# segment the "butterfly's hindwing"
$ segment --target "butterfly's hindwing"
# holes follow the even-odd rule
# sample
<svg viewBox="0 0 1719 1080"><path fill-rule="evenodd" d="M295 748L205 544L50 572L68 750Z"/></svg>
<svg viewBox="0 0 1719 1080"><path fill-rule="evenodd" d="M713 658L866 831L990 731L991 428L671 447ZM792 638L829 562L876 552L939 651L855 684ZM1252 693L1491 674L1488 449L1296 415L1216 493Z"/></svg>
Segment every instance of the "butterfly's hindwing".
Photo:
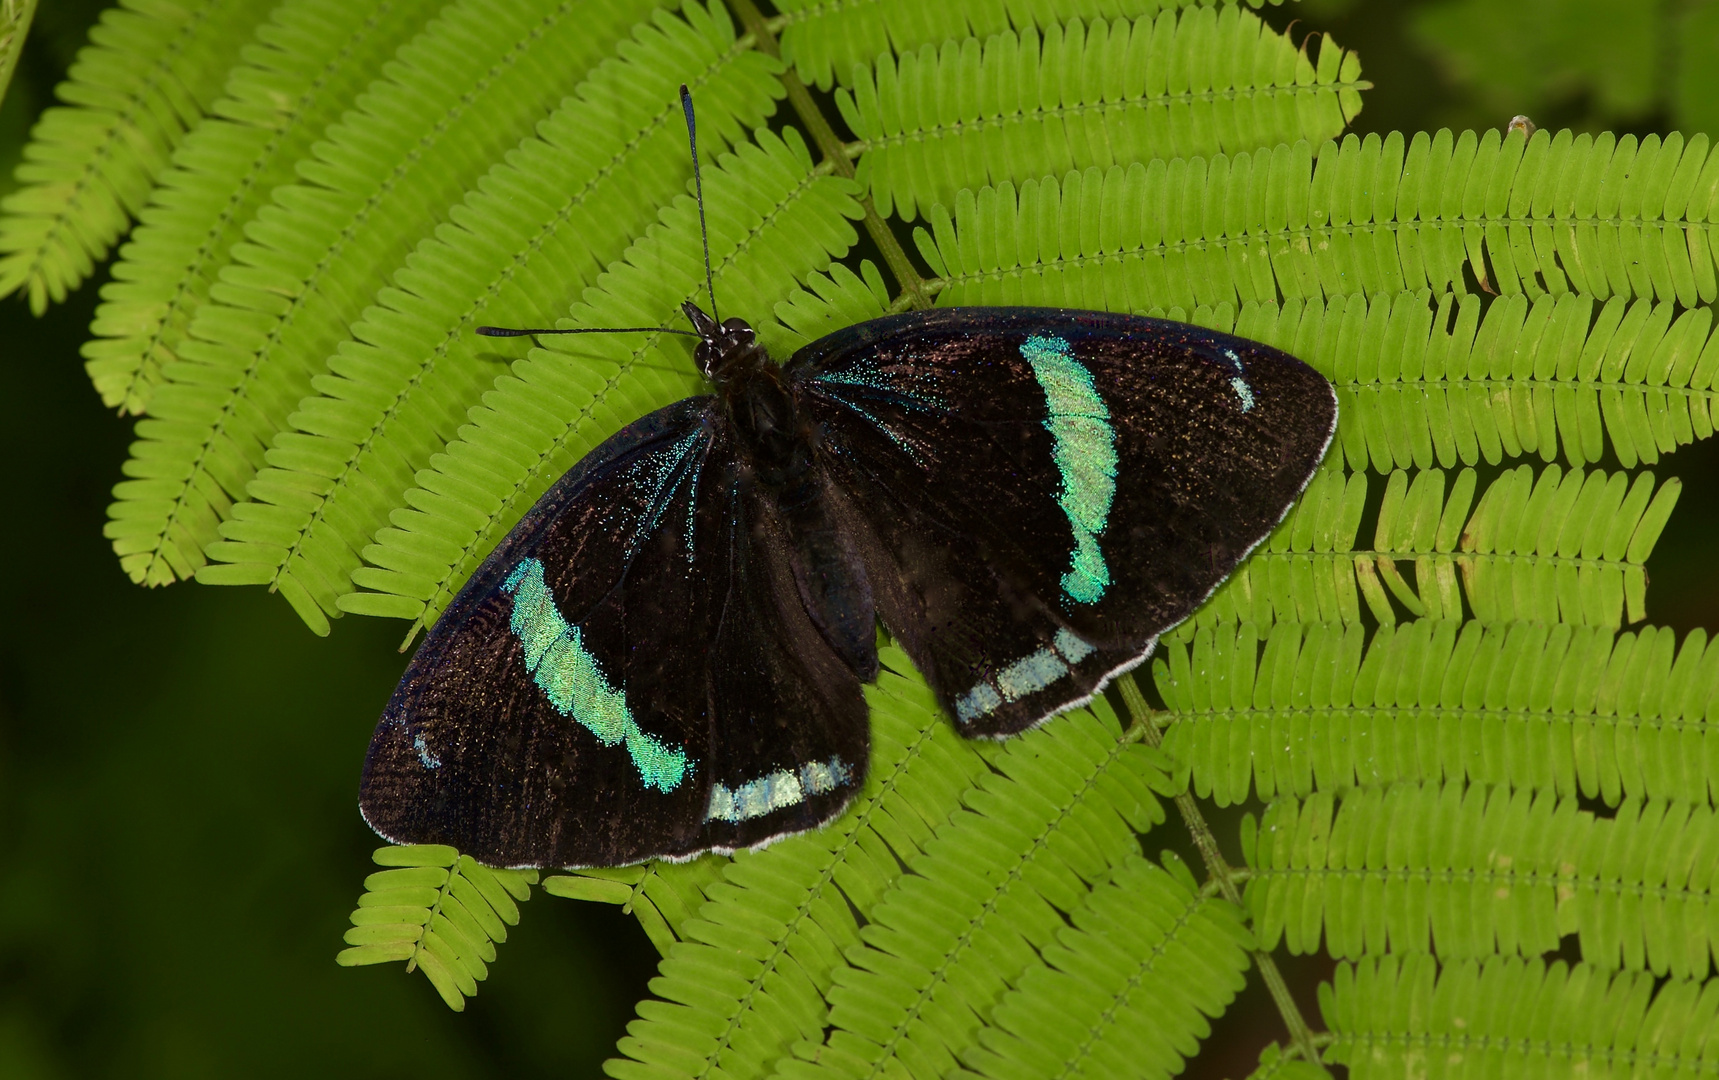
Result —
<svg viewBox="0 0 1719 1080"><path fill-rule="evenodd" d="M1022 730L1094 692L1109 676L1145 658L1159 634L1186 617L1274 526L1309 479L1335 428L1335 399L1326 380L1292 357L1256 343L1176 323L1092 312L1019 309L951 309L889 317L841 331L804 349L787 365L802 399L821 428L820 452L845 519L862 549L879 611L967 735L1003 735Z"/></svg>
<svg viewBox="0 0 1719 1080"><path fill-rule="evenodd" d="M769 600L790 577L780 548L755 544L743 478L712 398L691 398L646 417L614 436L561 479L489 557L432 629L382 717L366 762L360 805L373 828L398 843L446 842L491 865L611 865L743 844L812 825L840 809L863 778L866 731L858 684L807 695L799 681L829 673L767 652L798 641L804 630ZM787 740L760 737L765 721L811 734Z"/></svg>
<svg viewBox="0 0 1719 1080"><path fill-rule="evenodd" d="M791 530L775 500L743 480L736 488L735 510L742 527L728 556L731 568L722 592L709 651L714 716L711 773L715 781L708 807L704 846L723 851L757 845L775 837L812 828L837 815L863 783L869 756L868 714L859 678L808 615L801 584L796 578ZM872 669L876 666L874 641L869 639ZM868 602L863 617L873 626Z"/></svg>

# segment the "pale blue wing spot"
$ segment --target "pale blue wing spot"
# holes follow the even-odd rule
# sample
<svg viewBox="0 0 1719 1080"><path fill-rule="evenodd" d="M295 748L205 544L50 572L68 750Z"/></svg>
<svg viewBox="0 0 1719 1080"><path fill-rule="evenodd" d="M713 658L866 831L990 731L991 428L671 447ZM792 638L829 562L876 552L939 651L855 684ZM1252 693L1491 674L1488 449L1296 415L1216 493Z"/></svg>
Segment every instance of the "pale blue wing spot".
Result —
<svg viewBox="0 0 1719 1080"><path fill-rule="evenodd" d="M1228 360L1236 375L1230 379L1230 384L1241 403L1241 411L1245 413L1251 410L1255 404L1255 398L1250 386L1245 379L1245 367L1238 354L1233 349L1223 349L1222 353Z"/></svg>
<svg viewBox="0 0 1719 1080"><path fill-rule="evenodd" d="M824 794L852 782L852 770L838 755L825 762L806 763L795 770L778 770L731 788L721 783L713 784L705 820L738 823L795 805L810 797Z"/></svg>
<svg viewBox="0 0 1719 1080"><path fill-rule="evenodd" d="M965 725L990 713L1006 702L1011 702L1048 687L1070 673L1071 667L1095 652L1095 647L1066 628L1060 628L1055 636L1052 649L1040 649L1005 667L997 676L994 684L989 681L980 682L956 701L957 720Z"/></svg>
<svg viewBox="0 0 1719 1080"><path fill-rule="evenodd" d="M1058 630L1054 640L1054 647L1071 664L1079 663L1095 651L1095 647L1065 628Z"/></svg>
<svg viewBox="0 0 1719 1080"><path fill-rule="evenodd" d="M593 657L583 648L579 626L569 624L555 606L553 596L545 581L543 562L529 557L520 562L503 582L502 590L514 598L509 624L523 647L528 670L553 707L563 715L570 715L608 747L624 743L646 786L672 792L697 763L682 749L667 746L639 728L626 704L624 693L612 688Z"/></svg>
<svg viewBox="0 0 1719 1080"><path fill-rule="evenodd" d="M423 767L430 770L438 769L442 763L438 755L434 754L428 747L426 740L422 734L416 734L413 740L413 747L416 752Z"/></svg>
<svg viewBox="0 0 1719 1080"><path fill-rule="evenodd" d="M1041 649L1015 662L1002 670L997 676L996 685L1004 699L1012 702L1043 689L1069 673L1066 663L1052 650Z"/></svg>
<svg viewBox="0 0 1719 1080"><path fill-rule="evenodd" d="M969 723L973 720L988 714L1003 703L1001 696L988 682L981 682L957 700L957 719L963 723Z"/></svg>
<svg viewBox="0 0 1719 1080"><path fill-rule="evenodd" d="M1069 569L1060 582L1067 597L1079 603L1094 603L1102 597L1112 581L1099 544L1113 503L1118 461L1108 408L1097 392L1092 373L1075 358L1070 344L1062 337L1033 335L1022 344L1020 351L1031 367L1046 396L1049 415L1043 423L1054 439L1053 458L1062 479L1058 502L1070 522L1074 543Z"/></svg>
<svg viewBox="0 0 1719 1080"><path fill-rule="evenodd" d="M802 766L800 770L802 782L812 795L820 795L852 781L851 769L838 757L833 757L827 762L814 762Z"/></svg>

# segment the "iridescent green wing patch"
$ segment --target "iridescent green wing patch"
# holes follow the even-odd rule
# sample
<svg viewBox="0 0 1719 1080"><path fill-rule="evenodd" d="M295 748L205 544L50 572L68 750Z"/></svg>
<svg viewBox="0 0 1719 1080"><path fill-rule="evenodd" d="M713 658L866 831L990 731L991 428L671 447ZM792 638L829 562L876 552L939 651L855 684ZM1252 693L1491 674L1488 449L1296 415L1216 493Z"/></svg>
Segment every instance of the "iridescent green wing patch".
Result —
<svg viewBox="0 0 1719 1080"><path fill-rule="evenodd" d="M1019 349L1031 366L1045 395L1049 414L1043 425L1054 437L1053 459L1062 479L1057 501L1070 522L1074 543L1070 568L1060 580L1066 596L1077 603L1090 604L1100 600L1112 581L1098 541L1105 530L1115 494L1118 461L1109 410L1097 392L1091 372L1076 358L1068 341L1057 335L1032 335Z"/></svg>
<svg viewBox="0 0 1719 1080"><path fill-rule="evenodd" d="M582 645L579 627L567 622L555 605L553 596L545 581L543 563L534 557L522 560L503 583L502 589L514 599L509 625L523 647L527 669L556 710L575 719L607 746L625 745L646 786L665 792L673 791L697 764L682 748L670 748L640 728L626 704L624 692L612 689L594 657Z"/></svg>

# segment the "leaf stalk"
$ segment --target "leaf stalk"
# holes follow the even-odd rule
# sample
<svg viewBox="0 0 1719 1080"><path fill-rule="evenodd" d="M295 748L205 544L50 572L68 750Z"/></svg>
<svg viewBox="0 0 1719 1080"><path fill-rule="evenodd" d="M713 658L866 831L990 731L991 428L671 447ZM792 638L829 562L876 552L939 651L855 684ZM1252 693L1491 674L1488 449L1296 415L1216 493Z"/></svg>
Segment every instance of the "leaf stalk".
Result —
<svg viewBox="0 0 1719 1080"><path fill-rule="evenodd" d="M1191 794L1185 790L1175 796L1175 804L1201 855L1211 880L1225 899L1245 911L1237 881L1240 875L1229 865L1219 849L1216 838ZM1293 1049L1305 1060L1315 1064L1321 1061L1316 1036L1302 1015L1270 953L1258 948L1250 950L1262 978L1287 1027ZM1162 734L1151 709L1131 675L1123 675L1116 683L1131 715L1133 729L1139 731L1141 740L1154 749L1162 749Z"/></svg>
<svg viewBox="0 0 1719 1080"><path fill-rule="evenodd" d="M780 76L790 102L832 171L848 179L855 179L855 169L846 147L793 68L789 65ZM886 223L877 212L868 194L861 193L859 201L864 210L864 224L901 288L909 307L922 310L931 306L930 295L923 279ZM780 46L770 23L752 0L727 0L761 53L780 59Z"/></svg>

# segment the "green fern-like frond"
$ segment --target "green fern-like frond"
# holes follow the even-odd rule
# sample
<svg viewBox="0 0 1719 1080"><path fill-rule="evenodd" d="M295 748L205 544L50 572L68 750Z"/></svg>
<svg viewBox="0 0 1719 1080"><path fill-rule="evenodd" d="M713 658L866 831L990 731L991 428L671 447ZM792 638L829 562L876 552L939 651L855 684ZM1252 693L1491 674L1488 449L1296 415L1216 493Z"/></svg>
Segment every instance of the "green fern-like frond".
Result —
<svg viewBox="0 0 1719 1080"><path fill-rule="evenodd" d="M1249 1075L1248 1080L1329 1080L1330 1074L1318 1064L1287 1053L1276 1043L1272 1043L1261 1053L1259 1066Z"/></svg>
<svg viewBox="0 0 1719 1080"><path fill-rule="evenodd" d="M223 59L236 54L268 12L268 6L241 0L194 0L181 4L128 0L105 13L56 94L68 107L47 109L34 131L16 175L23 186L5 199L0 224L0 295L23 289L38 314L86 279L145 203L176 145L218 97L228 68Z"/></svg>
<svg viewBox="0 0 1719 1080"><path fill-rule="evenodd" d="M1531 619L1606 626L1617 625L1626 606L1628 623L1645 618L1646 562L1677 501L1682 485L1673 478L1655 492L1653 473L1624 474L1574 469L1566 474L1552 464L1536 479L1527 465L1505 473L1482 498L1461 538L1462 555L1455 557L1475 616L1484 621ZM1392 526L1385 513L1395 510L1393 495L1408 488L1401 472L1393 473L1381 514L1380 533ZM1398 518L1396 552L1411 550L1406 506ZM1422 579L1439 576L1440 562L1431 559L1427 568L1416 567Z"/></svg>
<svg viewBox="0 0 1719 1080"><path fill-rule="evenodd" d="M957 197L953 217L939 206L929 215L933 231L918 230L921 251L942 279L938 304L1035 304L1174 315L1278 345L1306 360L1336 382L1341 400L1338 442L1353 469L1489 463L1531 452L1550 461L1559 449L1574 466L1601 458L1604 434L1626 468L1711 434L1719 347L1708 302L1677 315L1675 303L1564 292L1487 298L1477 294L1435 292L1404 276L1395 241L1361 265L1359 246L1332 242L1340 233L1303 224L1251 237L1246 216L1269 209L1280 218L1289 195L1321 191L1309 146L1275 150L1265 174L1237 159L1120 166L987 189ZM1463 261L1458 251L1437 286L1460 280ZM1333 210L1302 204L1296 217L1327 216ZM1686 223L1689 237L1705 237L1708 222ZM1317 167L1341 158L1328 147Z"/></svg>
<svg viewBox="0 0 1719 1080"><path fill-rule="evenodd" d="M301 504L321 494L327 483L313 476L256 479L267 448L379 285L423 235L426 219L441 220L484 170L555 104L581 73L603 59L649 5L643 0L618 0L596 5L568 1L540 13L492 0L463 0L447 8L388 65L388 78L372 85L297 167L303 182L274 190L271 204L258 211L207 303L196 312L176 362L165 369L124 471L131 479L116 488L108 531L125 571L140 584L163 584L195 573L234 500L274 495L279 504ZM306 620L321 618L308 584L284 578L277 586Z"/></svg>
<svg viewBox="0 0 1719 1080"><path fill-rule="evenodd" d="M535 323L581 292L691 178L675 84L684 79L698 96L705 145L714 153L764 119L781 89L770 59L739 47L723 9L691 5L680 19L664 13L633 31L628 59L602 63L552 115L451 212L451 221L419 245L329 361L271 446L248 501L237 505L206 554L228 565L206 569L203 580L258 582L315 599L321 617L336 616L363 550L405 500L414 477L455 435L468 407L490 389L501 369L493 342L472 333L478 322Z"/></svg>
<svg viewBox="0 0 1719 1080"><path fill-rule="evenodd" d="M1487 302L1475 295L1445 294L1435 299L1423 291L1319 304L1247 305L1236 322L1238 332L1258 331L1261 339L1301 349L1336 382L1344 416L1337 437L1351 468L1385 472L1394 468L1488 464L1532 453L1549 462L1560 452L1574 467L1602 459L1605 438L1624 467L1657 462L1661 455L1713 432L1714 377L1719 371L1719 339L1710 335L1711 307L1694 308L1672 321L1673 305L1613 299L1602 305L1580 294L1541 295L1531 303L1520 294Z"/></svg>
<svg viewBox="0 0 1719 1080"><path fill-rule="evenodd" d="M1245 892L1254 932L1269 949L1281 939L1293 953L1317 951L1323 930L1326 951L1339 958L1432 950L1445 959L1482 958L1496 954L1530 956L1557 951L1561 935L1575 934L1584 961L1597 967L1705 978L1719 931L1707 916L1715 900L1719 824L1711 807L1671 801L1624 801L1613 819L1599 818L1557 794L1451 782L1360 788L1338 798L1320 791L1304 799L1283 796L1268 806L1255 832L1244 827L1242 843L1252 870Z"/></svg>
<svg viewBox="0 0 1719 1080"><path fill-rule="evenodd" d="M1386 485L1370 550L1356 542L1370 486L1367 474L1321 470L1286 519L1189 621L1167 634L1167 641L1189 641L1195 630L1226 622L1357 622L1364 612L1380 624L1395 625L1402 610L1415 617L1459 619L1465 608L1486 623L1524 619L1612 627L1645 618L1646 563L1682 490L1675 477L1655 489L1653 474L1560 469L1555 463L1538 474L1527 464L1507 471L1487 487L1471 514L1476 484L1475 470L1462 469L1448 486L1443 469L1422 470L1410 482L1406 471L1392 471Z"/></svg>
<svg viewBox="0 0 1719 1080"><path fill-rule="evenodd" d="M345 937L348 947L337 955L336 962L346 967L405 960L409 969L421 969L450 1008L463 1011L465 999L476 994L478 982L487 978L487 964L497 959L494 943L506 941L507 926L517 924L520 914L517 904L528 899L537 871L487 869L443 844L381 847L373 854L376 864L396 868L369 875Z"/></svg>
<svg viewBox="0 0 1719 1080"><path fill-rule="evenodd" d="M248 224L276 187L296 179L294 166L373 78L376 70L425 22L426 10L407 1L366 5L333 0L291 0L275 9L227 80L225 94L210 107L209 116L191 130L160 177L150 203L137 214L139 223L115 264L91 330L95 337L83 347L87 370L105 405L138 414L147 405L166 365L173 363L195 312L204 303Z"/></svg>
<svg viewBox="0 0 1719 1080"><path fill-rule="evenodd" d="M985 40L995 35L1032 29L1045 30L1052 23L1077 18L1087 21L1119 17L1130 20L1194 6L1207 0L989 0L983 3L926 4L913 0L783 0L775 5L783 15L775 22L784 58L794 65L801 79L828 91L836 79L847 80L857 64L869 64L882 54L912 54L925 46L966 39ZM1261 8L1267 0L1245 0L1250 7ZM1218 0L1226 6L1238 0Z"/></svg>
<svg viewBox="0 0 1719 1080"><path fill-rule="evenodd" d="M805 287L794 289L775 308L775 324L768 332L773 339L780 341L785 349L797 349L834 331L884 315L889 309L891 298L878 268L869 260L863 260L858 274L841 264L832 264L828 271L810 274Z"/></svg>
<svg viewBox="0 0 1719 1080"><path fill-rule="evenodd" d="M708 890L721 879L730 859L722 856L706 855L686 863L656 863L614 868L585 868L546 878L542 883L545 891L565 898L620 905L635 916L659 953L665 957L677 941L683 940L681 928L705 902Z"/></svg>
<svg viewBox="0 0 1719 1080"><path fill-rule="evenodd" d="M1104 1078L1123 1076L1166 1078L1176 1075L1211 1030L1206 1018L1219 1016L1243 985L1253 940L1237 911L1224 901L1202 896L1190 872L1172 855L1165 861L1170 872L1130 855L1110 882L1098 887L1071 909L1053 944L1042 950L1044 966L1031 966L997 1006L977 1048L963 1057L970 1072L1000 1080L1026 1075Z"/></svg>
<svg viewBox="0 0 1719 1080"><path fill-rule="evenodd" d="M1012 189L977 209L982 230L1007 230L985 245L972 245L957 259L940 232L938 269L960 296L1008 293L1030 277L1071 277L1092 290L1102 281L1120 298L1142 291L1157 303L1185 306L1451 289L1464 280L1464 269L1497 294L1581 293L1599 300L1643 298L1694 306L1719 296L1712 236L1719 207L1719 155L1710 155L1707 136L1612 140L1538 132L1530 139L1493 130L1483 134L1417 133L1406 150L1401 133L1324 143L1315 158L1312 144L1168 162L1134 163L1082 180L1081 193L1099 205L1062 209L1062 221L1095 221L1110 206L1111 234L1070 233L1055 247L1043 242L1055 217ZM1065 186L1059 197L1034 188L1055 212L1075 195Z"/></svg>
<svg viewBox="0 0 1719 1080"><path fill-rule="evenodd" d="M1263 636L1253 623L1200 629L1189 646L1171 642L1154 662L1155 681L1174 718L1164 742L1170 754L1191 766L1195 792L1226 806L1246 800L1250 781L1262 799L1409 781L1460 780L1599 798L1614 806L1623 798L1669 798L1705 804L1719 799L1719 652L1698 629L1678 649L1672 631L1651 627L1616 635L1601 628L1420 620L1377 631L1369 644L1358 625L1279 623Z"/></svg>
<svg viewBox="0 0 1719 1080"><path fill-rule="evenodd" d="M1285 36L1275 34L1254 14L1226 5L1221 14L1207 6L1130 21L1050 23L1041 42L1037 30L943 45L860 68L835 98L857 139L847 151L859 155L858 174L880 213L910 220L937 202L948 204L959 189L1066 172L1080 163L1104 169L1116 163L1201 156L1306 140L1315 145L1340 133L1360 107L1357 59L1326 39L1316 65Z"/></svg>
<svg viewBox="0 0 1719 1080"><path fill-rule="evenodd" d="M1327 1060L1348 1066L1354 1080L1442 1074L1445 1070L1485 1076L1639 1076L1690 1078L1712 1075L1719 1016L1719 998L1709 985L1679 978L1659 982L1649 973L1611 971L1589 965L1505 957L1440 965L1430 955L1386 955L1338 965L1333 983L1321 989L1321 1008L1333 1034Z"/></svg>
<svg viewBox="0 0 1719 1080"><path fill-rule="evenodd" d="M794 1061L784 1075L880 1076L904 1066L915 1076L946 1076L975 1044L983 1015L987 1016L1022 972L1038 966L1038 951L1053 946L1065 912L1074 910L1092 887L1108 882L1140 847L1137 836L1165 818L1154 789L1170 790L1163 758L1125 738L1102 698L1087 712L1069 713L1056 723L1010 741L985 757L990 768L964 796L965 806L939 828L920 855L906 860L909 871L867 910L862 947L850 952L828 993L830 1032L813 1063Z"/></svg>
<svg viewBox="0 0 1719 1080"><path fill-rule="evenodd" d="M445 451L434 456L404 500L413 510L392 515L393 527L380 531L351 580L368 592L347 594L338 600L342 610L431 620L446 605L480 560L557 477L604 438L640 415L699 391L686 339L661 333L564 338L514 364L511 378L500 379ZM857 237L850 219L861 216L852 182L815 170L799 133L788 127L781 138L764 130L705 178L710 249L718 295L727 310L768 311L809 275L845 254ZM602 276L572 312L574 326L665 326L678 316L680 305L703 291L702 252L696 205L684 194ZM758 326L761 341L779 351L770 323Z"/></svg>
<svg viewBox="0 0 1719 1080"><path fill-rule="evenodd" d="M677 939L666 948L658 1001L641 1003L640 1016L618 1048L629 1058L610 1062L611 1074L699 1075L712 1066L734 1076L764 1075L801 1040L821 1038L829 1007L823 998L846 953L861 945L860 923L903 872L901 862L922 853L936 829L959 809L961 793L986 767L974 748L939 719L935 702L921 679L888 669L910 670L898 648L882 651L887 669L867 692L873 727L872 774L854 806L830 827L722 861L720 880L701 885L707 900L693 917L674 922L669 911L661 912ZM690 868L658 865L651 872L666 883L709 875L697 862Z"/></svg>

